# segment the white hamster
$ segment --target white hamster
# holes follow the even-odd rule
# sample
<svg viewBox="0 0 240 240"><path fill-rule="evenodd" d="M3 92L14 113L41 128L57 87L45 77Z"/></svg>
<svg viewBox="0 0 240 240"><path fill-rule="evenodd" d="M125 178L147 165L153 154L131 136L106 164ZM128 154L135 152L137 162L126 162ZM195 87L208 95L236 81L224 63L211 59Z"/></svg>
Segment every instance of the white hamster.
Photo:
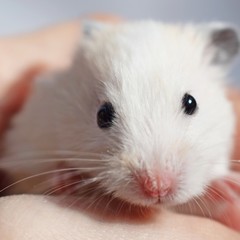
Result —
<svg viewBox="0 0 240 240"><path fill-rule="evenodd" d="M174 25L151 21L139 21L115 25L92 22L84 23L83 34L70 68L62 72L55 73L36 79L32 93L22 111L13 119L11 128L7 133L3 142L3 161L11 163L11 158L20 163L14 168L9 167L10 171L22 171L30 175L56 169L59 163L76 168L79 174L84 174L107 193L133 204L144 206L159 204L175 205L183 203L196 196L202 194L211 181L227 174L233 142L234 118L232 107L225 95L226 74L229 65L239 51L239 36L234 27L218 23L197 25L193 24ZM38 164L45 159L46 164ZM58 174L64 174L64 170Z"/></svg>

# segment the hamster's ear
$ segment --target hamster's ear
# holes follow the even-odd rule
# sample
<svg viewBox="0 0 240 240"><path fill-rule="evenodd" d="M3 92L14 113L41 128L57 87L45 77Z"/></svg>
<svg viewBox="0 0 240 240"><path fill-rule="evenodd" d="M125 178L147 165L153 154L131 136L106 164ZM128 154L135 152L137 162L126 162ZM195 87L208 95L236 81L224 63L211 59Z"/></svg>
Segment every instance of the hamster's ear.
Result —
<svg viewBox="0 0 240 240"><path fill-rule="evenodd" d="M106 23L94 21L92 20L86 20L82 22L82 28L83 36L85 37L89 37L89 38L93 37L95 33L102 31L107 28L108 25Z"/></svg>
<svg viewBox="0 0 240 240"><path fill-rule="evenodd" d="M211 55L211 61L213 64L217 64L224 65L231 63L234 58L239 53L240 47L240 34L239 29L229 25L221 23L213 23L209 25L208 25L207 29L208 47L212 49L213 55L212 57Z"/></svg>

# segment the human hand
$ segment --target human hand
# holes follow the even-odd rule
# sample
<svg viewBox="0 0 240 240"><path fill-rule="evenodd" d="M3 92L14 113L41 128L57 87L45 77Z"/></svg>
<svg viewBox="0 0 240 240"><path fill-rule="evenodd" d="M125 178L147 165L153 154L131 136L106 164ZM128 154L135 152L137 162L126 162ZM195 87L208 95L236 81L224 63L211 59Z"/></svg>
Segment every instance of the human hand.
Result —
<svg viewBox="0 0 240 240"><path fill-rule="evenodd" d="M239 239L239 234L226 227L208 219L178 214L163 210L150 218L135 220L116 221L100 220L93 217L82 210L73 209L56 204L51 199L47 199L43 196L22 195L18 196L4 197L0 198L0 231L1 239L8 240L12 239L17 240L50 240L54 239L63 240L87 239L104 240L108 240L113 239L118 240L122 239L141 240L167 240L174 239L183 240L187 239L202 240L202 239L209 240L215 239L222 240L230 239L235 240Z"/></svg>

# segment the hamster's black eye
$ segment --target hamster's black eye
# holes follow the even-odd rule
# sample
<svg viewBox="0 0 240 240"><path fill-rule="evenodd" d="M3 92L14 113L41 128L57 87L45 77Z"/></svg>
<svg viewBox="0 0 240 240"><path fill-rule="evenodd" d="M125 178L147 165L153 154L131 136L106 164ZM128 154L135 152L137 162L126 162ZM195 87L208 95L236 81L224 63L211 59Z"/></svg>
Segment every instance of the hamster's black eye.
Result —
<svg viewBox="0 0 240 240"><path fill-rule="evenodd" d="M112 126L114 117L115 117L115 111L111 103L109 102L105 102L100 108L97 114L97 122L99 127L102 128L108 128Z"/></svg>
<svg viewBox="0 0 240 240"><path fill-rule="evenodd" d="M186 93L183 98L182 101L182 108L184 109L184 113L188 115L192 115L196 112L197 108L197 103L193 96L190 95Z"/></svg>

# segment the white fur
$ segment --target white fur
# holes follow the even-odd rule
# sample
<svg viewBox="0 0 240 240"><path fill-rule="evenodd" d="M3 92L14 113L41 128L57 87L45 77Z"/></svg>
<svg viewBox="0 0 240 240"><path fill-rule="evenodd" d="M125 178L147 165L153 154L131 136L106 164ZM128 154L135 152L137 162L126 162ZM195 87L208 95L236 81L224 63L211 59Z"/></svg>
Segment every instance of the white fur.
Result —
<svg viewBox="0 0 240 240"><path fill-rule="evenodd" d="M211 59L214 52L208 45L208 39L199 27L192 25L170 25L149 21L144 22L126 23L115 26L107 26L99 27L86 35L80 45L71 68L61 73L55 73L45 79L41 78L36 81L34 91L22 112L14 119L12 128L8 133L4 142L5 156L10 156L14 153L25 153L37 151L58 150L75 150L79 152L101 152L109 155L107 166L99 158L99 166L106 166L103 170L91 174L103 178L101 185L106 191L135 204L148 205L155 203L157 199L148 199L142 193L138 184L132 177L132 172L146 169L150 173L157 168L160 173L166 171L174 175L177 181L177 190L175 194L162 201L175 204L184 202L193 197L202 193L207 184L212 180L226 173L231 150L234 121L232 110L230 105L224 94L225 69L221 66L212 64ZM116 116L115 122L112 128L103 130L97 126L96 115L100 105L106 101L110 101L115 108ZM189 116L184 113L180 103L185 93L190 93L197 101L199 108L195 115ZM43 165L39 166L22 164L21 168L30 173L36 173L46 170Z"/></svg>

